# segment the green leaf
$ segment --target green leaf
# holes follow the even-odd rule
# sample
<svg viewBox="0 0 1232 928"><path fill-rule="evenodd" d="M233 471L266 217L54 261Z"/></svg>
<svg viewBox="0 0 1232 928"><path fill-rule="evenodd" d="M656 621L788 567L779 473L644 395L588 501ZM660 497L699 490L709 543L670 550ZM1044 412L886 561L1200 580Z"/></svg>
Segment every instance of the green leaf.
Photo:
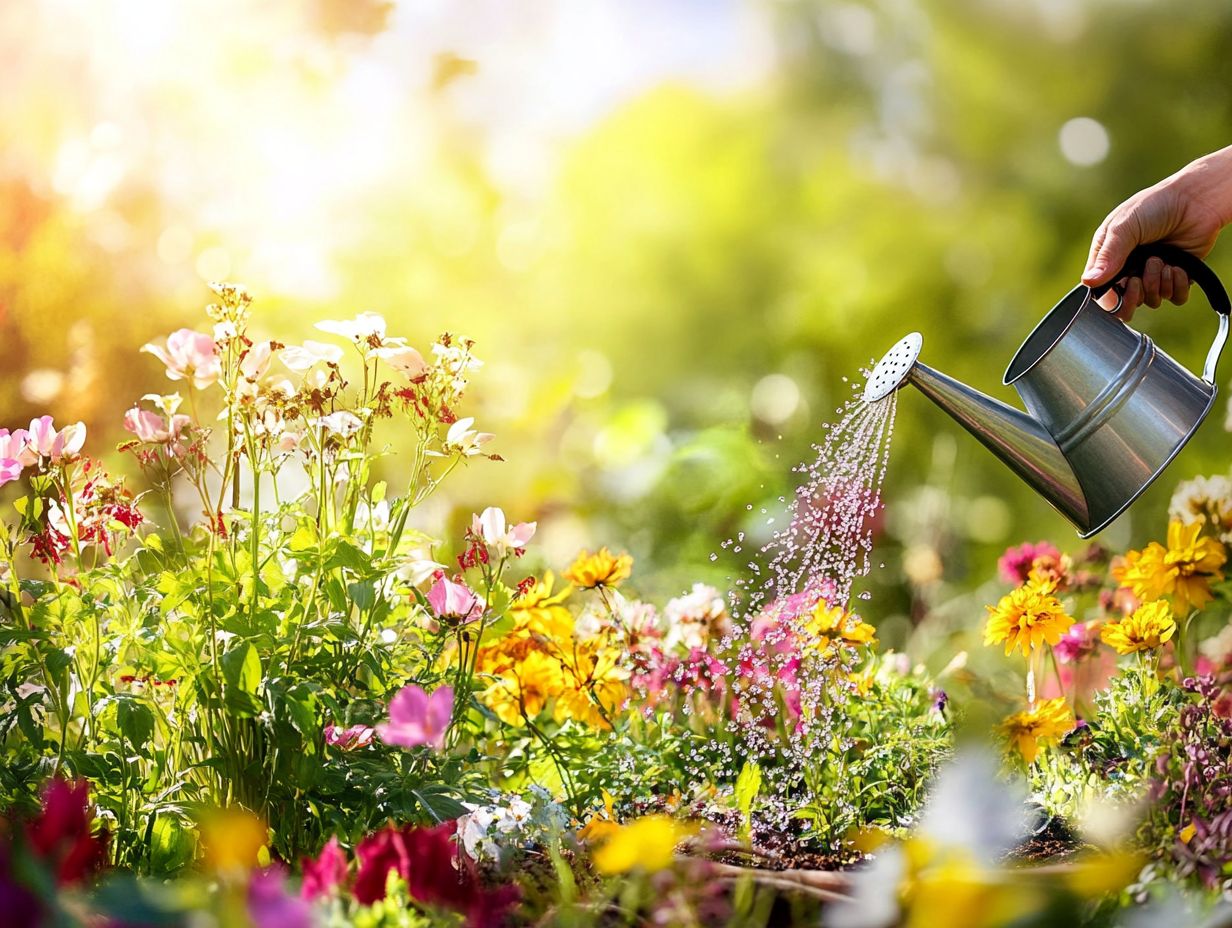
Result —
<svg viewBox="0 0 1232 928"><path fill-rule="evenodd" d="M751 828L751 814L752 806L760 790L762 783L762 773L759 767L750 761L746 761L737 779L734 792L739 812L742 818L742 832L746 837Z"/></svg>
<svg viewBox="0 0 1232 928"><path fill-rule="evenodd" d="M364 612L370 611L376 600L376 591L374 581L368 580L360 582L349 584L347 588L351 600L357 608Z"/></svg>
<svg viewBox="0 0 1232 928"><path fill-rule="evenodd" d="M152 824L149 844L152 870L156 873L164 873L178 869L188 864L193 858L196 842L195 835L186 822L177 816L163 813L155 816Z"/></svg>
<svg viewBox="0 0 1232 928"><path fill-rule="evenodd" d="M255 648L247 641L228 651L221 657L224 678L227 684L225 698L227 706L242 716L250 716L258 714L262 707L256 696L262 680L262 669L259 656Z"/></svg>
<svg viewBox="0 0 1232 928"><path fill-rule="evenodd" d="M410 791L422 807L434 821L438 823L458 818L470 811L459 800L449 793L446 787L437 785L421 787Z"/></svg>
<svg viewBox="0 0 1232 928"><path fill-rule="evenodd" d="M326 570L336 569L340 567L349 569L358 573L363 573L369 571L371 565L369 555L347 541L339 540L324 566Z"/></svg>
<svg viewBox="0 0 1232 928"><path fill-rule="evenodd" d="M154 717L149 707L131 696L116 696L116 715L118 728L135 750L147 755L151 746L154 729Z"/></svg>

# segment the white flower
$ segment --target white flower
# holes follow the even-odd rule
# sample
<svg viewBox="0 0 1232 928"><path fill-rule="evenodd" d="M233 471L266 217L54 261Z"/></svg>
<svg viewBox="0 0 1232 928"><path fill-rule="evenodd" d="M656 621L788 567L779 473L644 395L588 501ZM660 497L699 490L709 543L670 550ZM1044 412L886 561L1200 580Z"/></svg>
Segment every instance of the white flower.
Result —
<svg viewBox="0 0 1232 928"><path fill-rule="evenodd" d="M596 638L612 625L606 609L590 602L583 609L577 617L574 626L574 635L580 641L586 641Z"/></svg>
<svg viewBox="0 0 1232 928"><path fill-rule="evenodd" d="M337 364L342 360L343 350L337 346L306 339L301 346L288 346L281 351L279 356L283 364L289 369L298 373L306 372L315 365L320 363L329 364Z"/></svg>
<svg viewBox="0 0 1232 928"><path fill-rule="evenodd" d="M704 649L711 637L724 635L730 628L730 619L724 599L717 589L701 583L695 583L690 593L670 600L665 607L666 630L665 643L666 648Z"/></svg>
<svg viewBox="0 0 1232 928"><path fill-rule="evenodd" d="M1196 477L1178 484L1170 501L1169 516L1188 524L1199 522L1210 525L1216 534L1225 541L1232 539L1232 479L1222 475L1207 477Z"/></svg>
<svg viewBox="0 0 1232 928"><path fill-rule="evenodd" d="M473 534L481 538L487 545L496 549L502 557L512 550L525 548L535 533L537 522L523 522L509 527L502 509L495 507L488 507L480 514L473 515L471 529Z"/></svg>
<svg viewBox="0 0 1232 928"><path fill-rule="evenodd" d="M169 395L151 394L146 394L142 396L142 400L149 402L153 405L167 417L169 418L175 415L182 402L182 398L178 392Z"/></svg>
<svg viewBox="0 0 1232 928"><path fill-rule="evenodd" d="M398 344L384 343L381 348L373 349L369 352L369 357L377 357L385 361L389 366L403 374L410 379L414 379L427 370L428 366L420 352L414 348L406 345L400 339Z"/></svg>
<svg viewBox="0 0 1232 928"><path fill-rule="evenodd" d="M344 438L350 437L362 428L363 422L356 416L350 412L338 411L323 417L311 420L311 424Z"/></svg>
<svg viewBox="0 0 1232 928"><path fill-rule="evenodd" d="M474 417L465 417L456 421L448 430L443 444L446 454L460 454L464 456L474 456L482 453L479 447L496 437L492 434L479 432L471 428L474 421ZM445 456L440 452L430 451L426 453L435 456Z"/></svg>
<svg viewBox="0 0 1232 928"><path fill-rule="evenodd" d="M360 501L356 509L355 522L355 528L361 530L366 528L376 532L383 532L388 528L390 514L388 500L383 500L371 506L365 501Z"/></svg>
<svg viewBox="0 0 1232 928"><path fill-rule="evenodd" d="M384 340L386 331L386 322L382 316L371 312L361 312L353 320L333 321L328 320L320 322L315 325L318 330L337 335L358 342L368 341L374 336L380 340Z"/></svg>

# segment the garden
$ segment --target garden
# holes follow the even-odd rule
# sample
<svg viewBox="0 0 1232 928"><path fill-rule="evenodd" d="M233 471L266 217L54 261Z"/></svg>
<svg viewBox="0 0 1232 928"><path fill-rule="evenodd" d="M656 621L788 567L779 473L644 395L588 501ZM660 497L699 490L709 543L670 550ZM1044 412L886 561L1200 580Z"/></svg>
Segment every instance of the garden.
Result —
<svg viewBox="0 0 1232 928"><path fill-rule="evenodd" d="M878 354L916 327L939 364L982 386L1077 275L1099 204L1159 162L1114 108L1049 82L1033 103L1007 92L1093 30L1106 3L1012 11L978 0L909 3L914 13L819 0L771 13L755 3L716 16L692 57L651 44L635 56L662 87L601 69L602 49L650 22L676 36L706 19L688 4L573 14L490 20L375 1L211 6L186 0L158 15L105 0L123 30L42 2L0 16L27 103L0 100L0 124L28 128L0 173L0 925L487 928L507 926L1222 926L1232 910L1232 499L1223 402L1162 477L1111 527L1087 540L914 390L883 390ZM1019 109L1059 114L1044 130L1002 113L1011 140L959 133L942 144L922 124L873 143L887 113L992 113L971 90L973 72ZM628 98L562 143L518 102L565 68ZM1203 305L1141 313L1132 323L1189 359L1210 335ZM1232 14L1200 4L1173 22L1193 59L1221 66ZM1164 3L1110 13L1109 29L1144 53ZM752 52L749 15L778 51L729 87L729 42ZM1100 48L1089 61L1108 87L1131 79L1118 53ZM861 65L901 59L929 68L935 88ZM1218 135L1175 112L1177 144L1207 145ZM1049 151L1049 170L1006 160L1011 143ZM1185 61L1156 61L1162 89L1183 86ZM1029 24L1041 40L1016 63L1003 53ZM191 49L214 83L181 76L174 65ZM566 81L543 92L563 109L580 91ZM552 180L537 169L559 143Z"/></svg>

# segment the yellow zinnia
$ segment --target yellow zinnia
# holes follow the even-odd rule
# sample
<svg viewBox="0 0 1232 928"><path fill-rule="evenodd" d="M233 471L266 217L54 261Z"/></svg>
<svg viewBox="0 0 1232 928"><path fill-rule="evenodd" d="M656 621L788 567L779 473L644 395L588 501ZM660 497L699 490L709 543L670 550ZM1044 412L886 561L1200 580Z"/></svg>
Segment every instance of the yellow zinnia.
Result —
<svg viewBox="0 0 1232 928"><path fill-rule="evenodd" d="M667 815L649 815L625 825L620 825L613 829L602 845L593 852L592 860L597 871L604 874L625 873L637 868L650 872L662 870L672 865L676 845L697 831L696 827L676 820Z"/></svg>
<svg viewBox="0 0 1232 928"><path fill-rule="evenodd" d="M856 646L865 644L875 645L875 628L838 606L830 606L825 599L819 599L811 613L804 621L803 630L809 639L804 646L815 648L827 653L836 645Z"/></svg>
<svg viewBox="0 0 1232 928"><path fill-rule="evenodd" d="M610 552L608 548L604 547L593 554L584 549L564 573L566 579L585 590L598 587L613 588L631 575L633 560L626 552L616 556Z"/></svg>
<svg viewBox="0 0 1232 928"><path fill-rule="evenodd" d="M1176 624L1171 610L1167 602L1158 600L1143 604L1132 614L1119 621L1105 624L1101 633L1101 640L1122 655L1160 647L1171 639L1176 630Z"/></svg>
<svg viewBox="0 0 1232 928"><path fill-rule="evenodd" d="M1224 578L1221 571L1227 560L1226 548L1215 538L1201 537L1202 523L1196 522L1189 526L1176 519L1169 524L1166 547L1152 541L1144 550L1128 552L1123 565L1113 571L1114 578L1142 600L1155 600L1170 596L1175 611L1181 615L1202 607L1213 599L1209 583Z"/></svg>
<svg viewBox="0 0 1232 928"><path fill-rule="evenodd" d="M1001 599L996 606L986 606L990 614L986 626L984 644L989 645L1005 642L1005 652L1008 656L1016 648L1020 648L1024 656L1044 643L1055 645L1075 620L1066 613L1060 601L1047 588L1028 583L1015 589Z"/></svg>
<svg viewBox="0 0 1232 928"><path fill-rule="evenodd" d="M1002 723L1001 730L1012 742L1028 765L1036 759L1040 742L1052 743L1072 730L1076 724L1074 716L1064 697L1040 701L1034 708L1012 715Z"/></svg>

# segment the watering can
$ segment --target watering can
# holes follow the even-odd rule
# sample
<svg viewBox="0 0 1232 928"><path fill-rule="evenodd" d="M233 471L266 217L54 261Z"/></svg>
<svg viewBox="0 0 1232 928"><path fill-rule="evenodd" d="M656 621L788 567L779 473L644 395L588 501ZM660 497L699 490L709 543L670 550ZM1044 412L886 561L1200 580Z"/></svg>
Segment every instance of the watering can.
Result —
<svg viewBox="0 0 1232 928"><path fill-rule="evenodd" d="M922 336L912 332L892 348L869 373L862 399L874 403L910 382L972 434L1076 526L1081 537L1091 537L1111 523L1138 498L1174 459L1210 412L1216 396L1215 373L1229 330L1229 296L1215 273L1194 255L1172 246L1156 244L1136 248L1114 280L1141 275L1149 257L1183 269L1203 291L1218 316L1218 328L1200 379L1157 347L1151 339L1122 322L1097 302L1113 285L1075 287L1038 324L1012 358L1002 382L1017 389L1027 412L996 400L918 361Z"/></svg>

